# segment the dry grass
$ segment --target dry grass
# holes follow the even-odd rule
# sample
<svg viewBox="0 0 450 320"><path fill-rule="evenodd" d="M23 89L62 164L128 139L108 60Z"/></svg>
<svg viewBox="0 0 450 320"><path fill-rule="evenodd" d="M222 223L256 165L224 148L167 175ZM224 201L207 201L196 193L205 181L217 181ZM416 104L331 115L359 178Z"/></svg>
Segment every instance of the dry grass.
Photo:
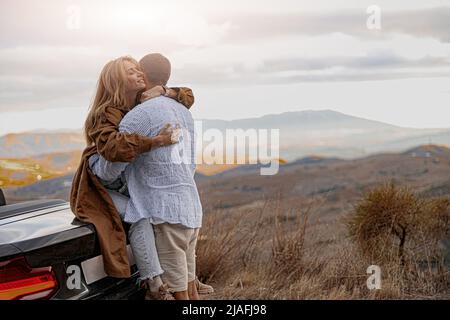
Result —
<svg viewBox="0 0 450 320"><path fill-rule="evenodd" d="M448 217L445 212L449 207L445 199L437 199L427 202L410 197L406 189L393 189L389 186L382 186L380 190L387 198L383 205L395 217L394 222L388 214L382 215L385 219L389 218L387 224L376 224L381 230L385 230L389 237L380 237L375 231L364 224L363 211L374 213L379 209L370 211L367 206L368 199L372 199L374 191L368 193L347 220L335 222L334 230L338 234L332 234L315 214L314 205L298 202L285 203L281 197L267 201L261 206L252 209L209 213L205 216L197 251L197 273L201 279L214 285L216 292L210 299L388 299L449 298L449 272L439 255L436 239L448 234ZM368 276L366 269L373 264L380 265L382 272L382 285L380 290L368 290L366 283ZM405 240L403 256L399 256L399 243L391 226L399 221L408 224L408 236ZM385 255L375 253L377 249L375 239L381 240ZM345 223L352 219L351 229L353 237L346 236ZM399 218L401 210L406 210L404 221ZM355 234L355 230L365 230L368 234ZM419 217L417 221L408 220L410 215ZM425 214L418 214L418 206ZM373 224L375 218L371 217L368 221ZM361 224L355 229L356 221ZM362 210L361 203L367 204ZM399 195L404 202L395 197Z"/></svg>

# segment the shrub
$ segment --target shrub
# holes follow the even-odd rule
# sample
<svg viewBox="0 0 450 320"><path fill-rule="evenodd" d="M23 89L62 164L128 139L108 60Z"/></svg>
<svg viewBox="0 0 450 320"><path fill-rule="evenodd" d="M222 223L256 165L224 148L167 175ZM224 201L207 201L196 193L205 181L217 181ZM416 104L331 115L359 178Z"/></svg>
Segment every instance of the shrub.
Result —
<svg viewBox="0 0 450 320"><path fill-rule="evenodd" d="M348 227L350 235L357 243L363 254L376 261L388 261L394 258L398 258L401 264L405 265L405 251L415 231L424 207L424 201L416 197L414 193L405 187L400 188L395 186L392 182L375 188L367 193L356 206L354 212L350 217L348 221Z"/></svg>

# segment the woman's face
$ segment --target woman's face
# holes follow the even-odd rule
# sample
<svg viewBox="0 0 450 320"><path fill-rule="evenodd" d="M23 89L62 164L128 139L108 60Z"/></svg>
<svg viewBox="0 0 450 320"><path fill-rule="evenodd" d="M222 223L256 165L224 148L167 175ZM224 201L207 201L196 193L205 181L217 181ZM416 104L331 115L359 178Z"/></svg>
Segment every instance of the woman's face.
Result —
<svg viewBox="0 0 450 320"><path fill-rule="evenodd" d="M124 61L124 65L126 73L127 80L126 89L129 92L137 92L142 90L146 87L143 74L138 68L136 65L129 61Z"/></svg>

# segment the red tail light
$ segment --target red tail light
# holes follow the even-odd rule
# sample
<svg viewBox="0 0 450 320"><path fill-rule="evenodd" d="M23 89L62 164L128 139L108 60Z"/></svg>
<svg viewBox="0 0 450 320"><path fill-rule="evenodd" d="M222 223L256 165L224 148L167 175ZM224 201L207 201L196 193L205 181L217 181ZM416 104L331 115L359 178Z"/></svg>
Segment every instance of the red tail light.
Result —
<svg viewBox="0 0 450 320"><path fill-rule="evenodd" d="M20 257L4 262L0 262L0 300L20 300L18 299L28 300L43 299L48 298L55 292L58 287L58 284L54 274L50 267L40 268L31 268L27 263L24 257Z"/></svg>

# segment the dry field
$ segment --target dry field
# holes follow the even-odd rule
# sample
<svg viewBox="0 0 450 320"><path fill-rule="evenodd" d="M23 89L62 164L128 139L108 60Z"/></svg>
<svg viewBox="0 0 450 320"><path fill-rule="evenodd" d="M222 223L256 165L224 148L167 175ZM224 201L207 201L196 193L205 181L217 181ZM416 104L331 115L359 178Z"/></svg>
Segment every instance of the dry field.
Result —
<svg viewBox="0 0 450 320"><path fill-rule="evenodd" d="M449 237L450 198L441 198L424 201L407 189L383 184L365 194L349 213L323 222L316 211L323 203L319 201L286 201L279 195L250 207L221 210L205 216L197 253L198 274L201 279L213 285L217 291L209 299L450 299L450 277L448 264L444 264L443 255L438 239ZM369 276L366 272L369 265L378 265L381 269L381 290L369 290L366 283ZM401 246L394 229L399 226L405 226L408 232ZM401 198L410 201L414 198L419 208L415 211L408 205L402 205ZM402 245L402 255L398 254Z"/></svg>

